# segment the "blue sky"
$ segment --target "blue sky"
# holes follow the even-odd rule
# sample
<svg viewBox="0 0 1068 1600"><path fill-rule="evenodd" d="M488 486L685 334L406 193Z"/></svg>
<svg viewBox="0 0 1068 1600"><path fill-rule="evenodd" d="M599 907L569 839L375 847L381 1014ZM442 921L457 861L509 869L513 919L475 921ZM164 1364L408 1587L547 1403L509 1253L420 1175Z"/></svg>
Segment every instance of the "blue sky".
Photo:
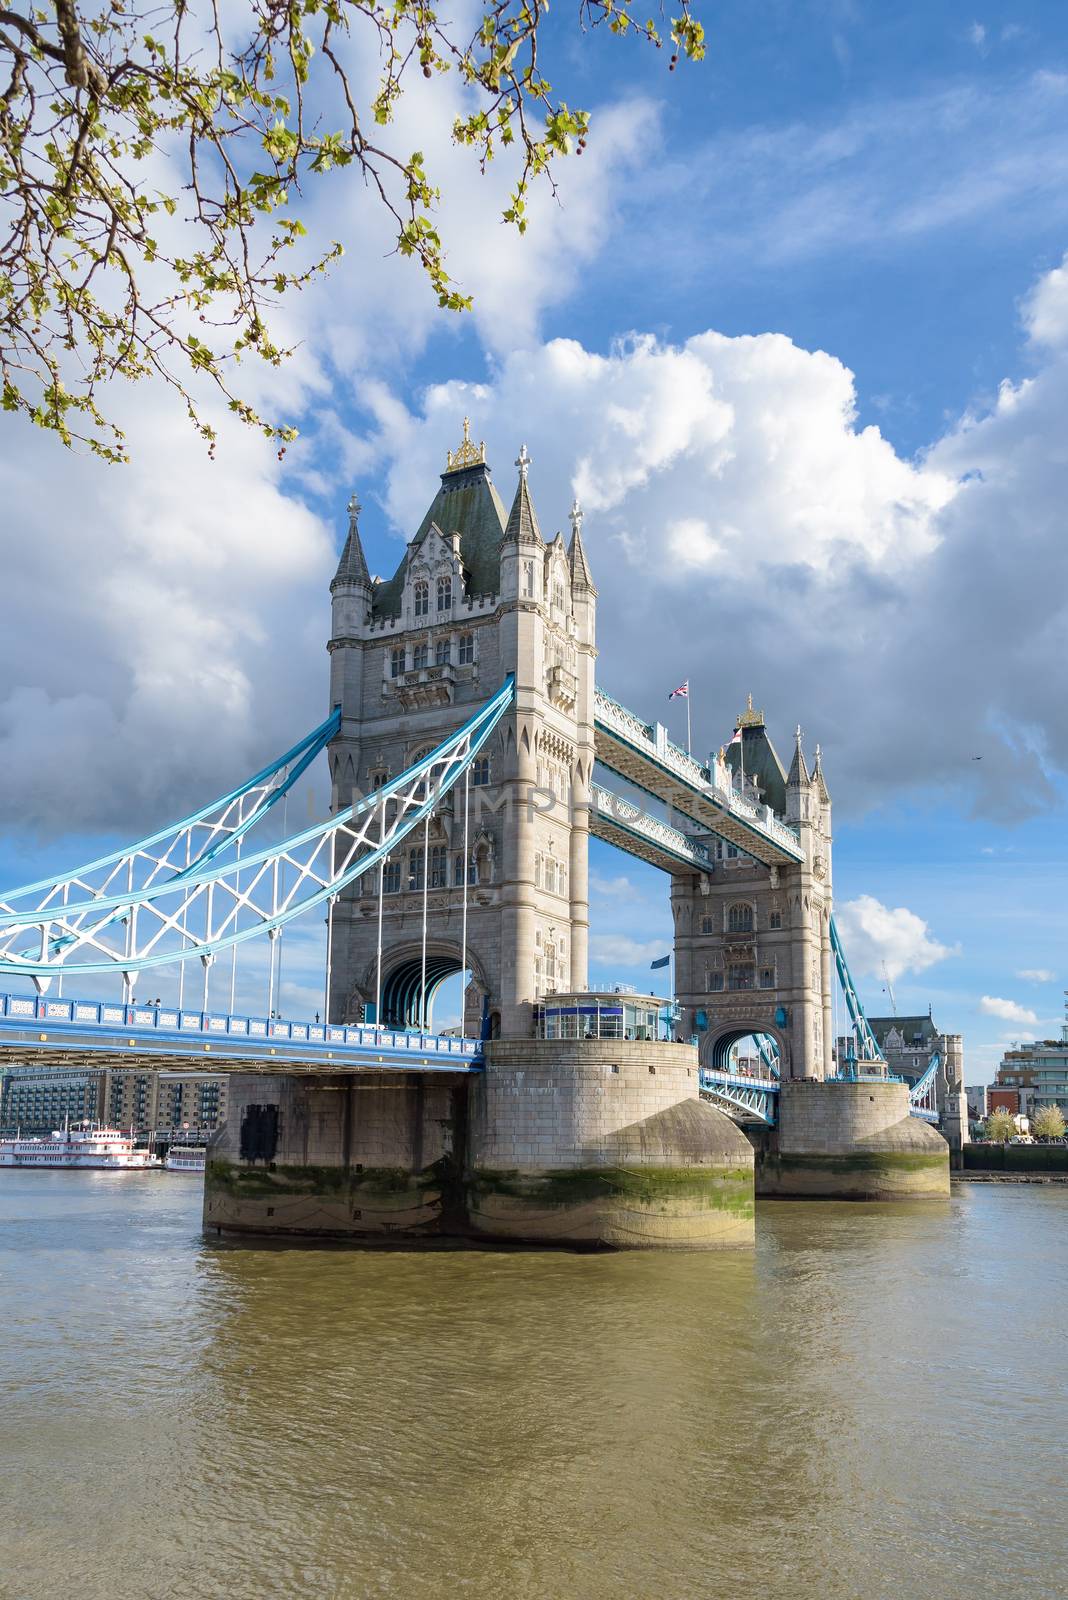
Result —
<svg viewBox="0 0 1068 1600"><path fill-rule="evenodd" d="M665 55L576 31L570 13L554 12L546 53L566 99L595 111L589 150L562 174L559 206L542 197L521 245L497 225L504 174L483 184L431 131L444 97L409 112L447 191L441 223L456 274L477 298L473 316L443 319L409 266L392 259L364 196L343 181L308 202L312 219L344 236L349 254L329 285L288 312L302 349L264 399L284 401L303 433L285 461L229 432L209 465L166 395L122 396L137 461L121 471L70 458L10 425L2 461L10 620L0 644L0 881L20 881L189 809L286 745L323 711L327 584L354 484L372 568L392 572L468 411L507 498L517 444L528 440L542 527L563 525L573 488L581 490L599 604L600 681L644 714L668 720L667 690L690 675L698 746L719 744L751 689L782 751L797 720L823 745L835 808L835 891L871 1010L883 1011L882 963L892 966L897 1004L965 1034L968 1079L984 1080L1006 1041L1054 1030L1068 973L1065 953L1065 547L1068 299L1068 15L1062 5L735 3L704 10L709 60L668 75ZM594 978L647 982L650 953L669 937L666 887L654 872L594 847ZM294 942L287 1006L312 1005L317 933Z"/></svg>

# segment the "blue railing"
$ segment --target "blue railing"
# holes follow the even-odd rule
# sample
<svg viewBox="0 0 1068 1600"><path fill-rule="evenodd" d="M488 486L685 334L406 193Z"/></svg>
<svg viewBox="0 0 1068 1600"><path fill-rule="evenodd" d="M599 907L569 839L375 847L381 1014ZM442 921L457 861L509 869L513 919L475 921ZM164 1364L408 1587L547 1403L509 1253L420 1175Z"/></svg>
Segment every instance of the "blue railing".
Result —
<svg viewBox="0 0 1068 1600"><path fill-rule="evenodd" d="M249 1040L261 1045L289 1043L419 1052L454 1056L470 1060L481 1055L481 1041L459 1036L436 1034L364 1024L327 1024L132 1003L24 996L0 995L0 1022L17 1025L46 1024L51 1027L125 1032L194 1041ZM151 1037L137 1041L151 1048Z"/></svg>

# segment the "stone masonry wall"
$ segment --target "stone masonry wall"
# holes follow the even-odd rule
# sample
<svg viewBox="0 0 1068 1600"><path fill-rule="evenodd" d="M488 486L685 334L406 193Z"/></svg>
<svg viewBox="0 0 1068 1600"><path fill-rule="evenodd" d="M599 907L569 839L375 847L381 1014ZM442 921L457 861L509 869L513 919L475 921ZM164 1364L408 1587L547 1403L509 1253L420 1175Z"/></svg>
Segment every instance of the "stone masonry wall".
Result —
<svg viewBox="0 0 1068 1600"><path fill-rule="evenodd" d="M587 1041L497 1040L487 1045L487 1069L472 1089L470 1160L475 1165L508 1168L567 1168L588 1160L591 1146L608 1135L688 1099L699 1099L697 1053L690 1045L609 1040Z"/></svg>
<svg viewBox="0 0 1068 1600"><path fill-rule="evenodd" d="M466 1080L442 1075L396 1074L337 1075L328 1079L274 1075L234 1075L228 1120L209 1147L204 1219L208 1228L350 1236L428 1234L454 1228L462 1200L460 1189ZM277 1139L271 1156L250 1160L242 1156L242 1127L256 1107L277 1109Z"/></svg>

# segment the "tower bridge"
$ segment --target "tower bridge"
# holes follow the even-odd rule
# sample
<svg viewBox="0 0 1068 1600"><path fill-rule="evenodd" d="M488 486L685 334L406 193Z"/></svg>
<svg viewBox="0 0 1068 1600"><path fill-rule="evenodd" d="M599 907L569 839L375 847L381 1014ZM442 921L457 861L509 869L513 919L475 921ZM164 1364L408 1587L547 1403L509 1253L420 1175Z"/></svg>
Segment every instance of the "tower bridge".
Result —
<svg viewBox="0 0 1068 1600"><path fill-rule="evenodd" d="M568 537L542 535L523 448L509 510L466 429L392 578L372 578L363 552L356 497L331 592L329 717L277 762L193 817L87 866L0 896L0 978L29 980L35 993L0 1004L0 1055L185 1059L234 1073L230 1119L212 1148L204 1218L210 1227L371 1237L452 1234L604 1244L718 1244L751 1233L754 1141L763 1192L891 1196L948 1192L948 1152L931 1121L932 1074L911 1106L908 1085L891 1080L861 1006L833 920L831 802L819 749L810 770L799 729L787 770L750 701L732 745L701 763L595 684L597 594L575 502ZM539 1019L566 994L580 998L588 990L588 842L591 834L662 870L670 882L677 1012L667 1037L599 1031L547 1038ZM324 1021L285 1022L275 1014L276 952L286 926L309 915L327 922ZM327 819L264 845L264 822L324 750L333 795ZM234 1009L238 952L263 939L270 953L266 1015L243 1018ZM465 1000L459 1037L433 1033L434 994L459 973ZM178 964L178 1006L138 1006L132 994L150 972ZM107 973L122 975L122 1002L66 1001L59 988ZM845 1061L834 1050L837 994L856 1048ZM270 1107L271 1149L240 1130ZM757 1074L738 1066L738 1044L751 1038L760 1054Z"/></svg>

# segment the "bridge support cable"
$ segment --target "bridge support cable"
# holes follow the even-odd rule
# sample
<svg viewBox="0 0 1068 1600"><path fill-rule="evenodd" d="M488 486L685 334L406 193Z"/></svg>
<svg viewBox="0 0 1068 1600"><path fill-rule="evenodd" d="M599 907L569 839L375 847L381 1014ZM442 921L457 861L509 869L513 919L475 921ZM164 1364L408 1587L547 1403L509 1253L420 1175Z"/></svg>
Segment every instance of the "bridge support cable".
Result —
<svg viewBox="0 0 1068 1600"><path fill-rule="evenodd" d="M236 944L232 947L231 958L230 997L229 1014L233 1015L235 1011L237 963L237 948ZM241 841L237 840L235 855L237 863L236 878L237 889L240 893L240 869Z"/></svg>
<svg viewBox="0 0 1068 1600"><path fill-rule="evenodd" d="M331 896L327 902L327 949L323 1019L325 1024L329 1025L330 1017L333 953L333 920L336 903L336 896ZM335 874L335 841L332 837L330 849L330 873L332 881Z"/></svg>
<svg viewBox="0 0 1068 1600"><path fill-rule="evenodd" d="M427 951L428 901L430 870L430 856L429 831L430 817L428 812L424 821L422 856L423 895L422 902L421 955L420 1000L419 1011L419 1029L424 1032L428 1031L426 1006Z"/></svg>
<svg viewBox="0 0 1068 1600"><path fill-rule="evenodd" d="M36 896L36 903L17 910L15 902L31 899L31 885L0 899L0 976L30 978L43 990L65 968L79 973L128 971L135 973L220 952L272 932L333 899L379 863L435 810L489 739L514 698L514 679L510 676L492 698L436 748L396 778L341 811L271 847L242 857L239 873L234 864L191 854L190 865L166 878L154 870L148 882L134 881L133 889L115 890L113 871L107 885L74 883L64 905L61 883L51 879ZM130 913L130 949L116 927ZM208 885L214 885L211 924L206 915ZM132 850L110 859L129 861Z"/></svg>
<svg viewBox="0 0 1068 1600"><path fill-rule="evenodd" d="M377 936L376 961L376 979L374 1021L376 1026L381 1026L382 964L384 892L384 876L385 862L384 857L379 863Z"/></svg>
<svg viewBox="0 0 1068 1600"><path fill-rule="evenodd" d="M780 1078L780 1069L778 1047L774 1039L769 1034L757 1033L755 1037L761 1059L770 1077Z"/></svg>
<svg viewBox="0 0 1068 1600"><path fill-rule="evenodd" d="M851 976L833 914L829 923L830 942L838 979L850 1018L857 1043L858 1056L860 1060L885 1065L883 1055L870 1025Z"/></svg>
<svg viewBox="0 0 1068 1600"><path fill-rule="evenodd" d="M464 1033L466 994L468 982L467 967L468 898L470 873L469 832L470 768L464 772L464 809L462 879L461 961L460 1034Z"/></svg>

